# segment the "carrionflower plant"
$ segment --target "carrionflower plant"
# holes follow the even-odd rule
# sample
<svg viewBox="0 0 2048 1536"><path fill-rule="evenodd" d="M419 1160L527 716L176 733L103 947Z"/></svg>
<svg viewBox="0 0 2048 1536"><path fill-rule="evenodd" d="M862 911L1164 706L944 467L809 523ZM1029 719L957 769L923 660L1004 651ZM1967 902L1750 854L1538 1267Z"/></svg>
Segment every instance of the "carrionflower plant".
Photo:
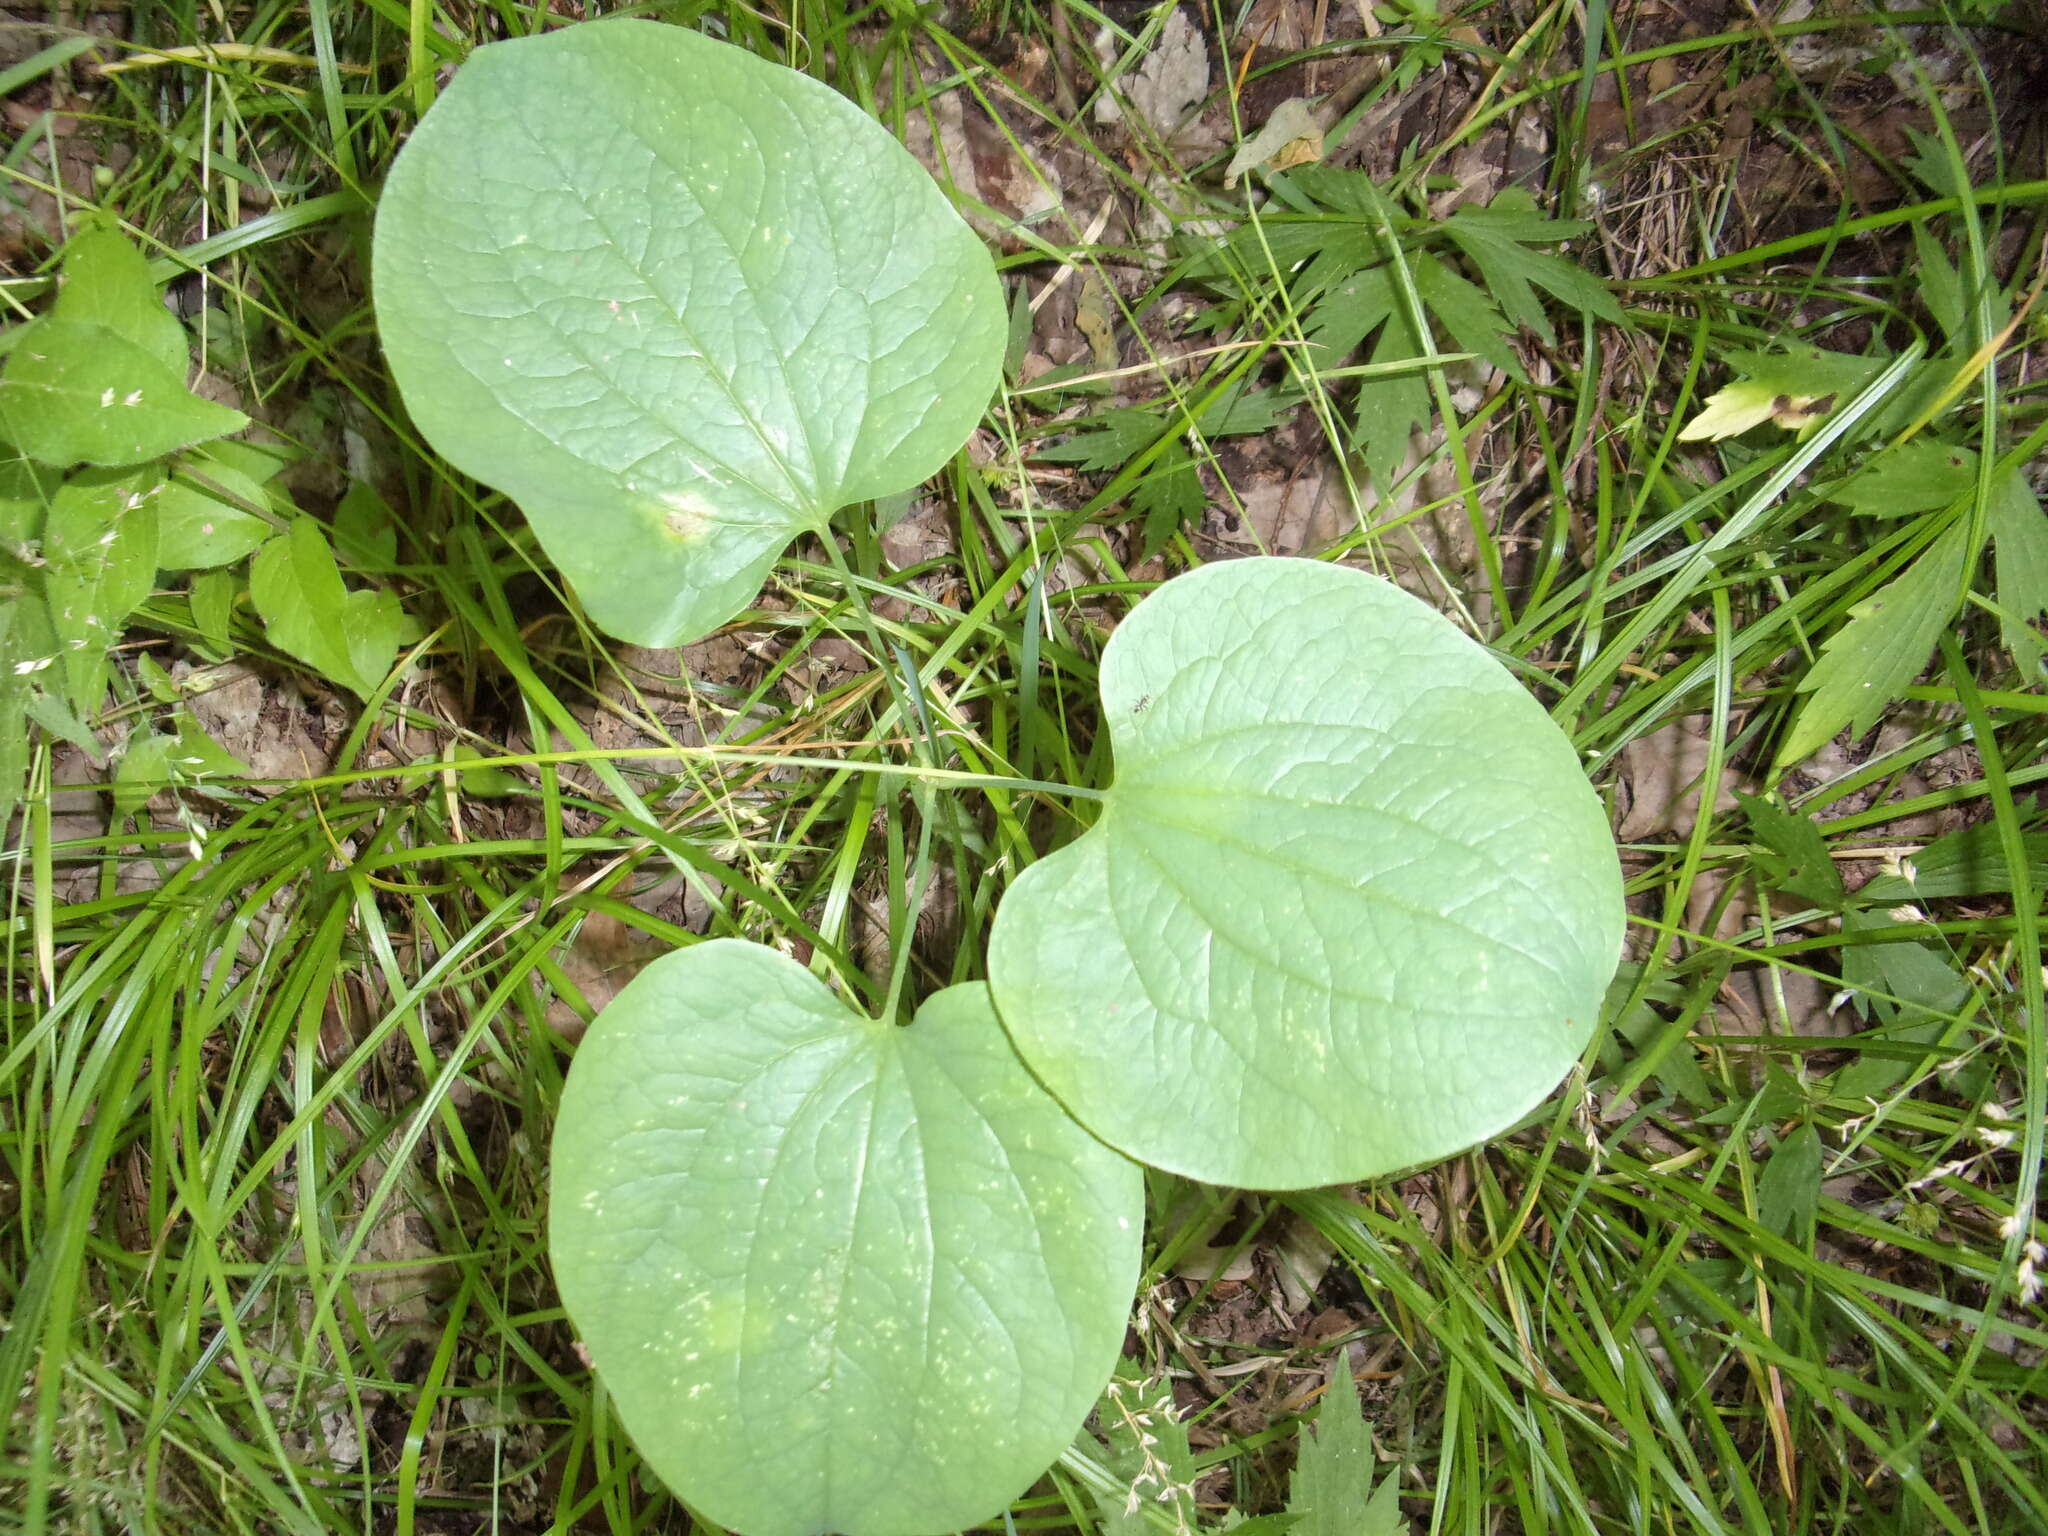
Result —
<svg viewBox="0 0 2048 1536"><path fill-rule="evenodd" d="M997 912L983 982L931 996L907 1027L858 1015L796 961L737 939L702 942L655 961L610 1003L578 1049L553 1138L550 1248L564 1303L645 1459L695 1509L750 1536L922 1536L986 1520L1027 1488L1070 1441L1113 1372L1140 1263L1143 1163L1223 1184L1280 1189L1359 1179L1453 1153L1515 1124L1588 1044L1621 944L1620 874L1603 813L1565 736L1496 661L1439 615L1375 576L1305 560L1216 564L1170 582L1140 604L1107 645L1099 685L1117 768L1094 826L1020 875ZM912 486L956 451L994 390L1004 313L990 259L902 147L829 88L688 30L612 20L478 50L399 156L381 202L374 254L379 325L409 409L442 454L515 498L595 621L629 641L675 645L738 612L797 532L823 535L837 508Z"/></svg>

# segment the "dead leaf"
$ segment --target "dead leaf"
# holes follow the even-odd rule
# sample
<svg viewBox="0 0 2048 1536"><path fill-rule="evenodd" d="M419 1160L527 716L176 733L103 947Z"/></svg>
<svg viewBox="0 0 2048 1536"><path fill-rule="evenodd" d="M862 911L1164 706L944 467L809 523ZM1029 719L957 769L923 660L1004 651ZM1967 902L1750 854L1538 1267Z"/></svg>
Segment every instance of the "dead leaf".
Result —
<svg viewBox="0 0 2048 1536"><path fill-rule="evenodd" d="M1256 135L1242 144L1226 169L1223 186L1232 189L1242 173L1261 165L1276 171L1320 161L1324 153L1324 132L1308 97L1294 97L1279 103Z"/></svg>
<svg viewBox="0 0 2048 1536"><path fill-rule="evenodd" d="M1128 105L1159 140L1170 142L1209 93L1211 73L1206 42L1183 10L1177 8L1170 13L1145 60L1099 97L1095 109L1097 121L1108 126L1125 120L1124 105ZM1106 67L1114 67L1118 54L1113 35L1106 27L1095 37L1095 50Z"/></svg>

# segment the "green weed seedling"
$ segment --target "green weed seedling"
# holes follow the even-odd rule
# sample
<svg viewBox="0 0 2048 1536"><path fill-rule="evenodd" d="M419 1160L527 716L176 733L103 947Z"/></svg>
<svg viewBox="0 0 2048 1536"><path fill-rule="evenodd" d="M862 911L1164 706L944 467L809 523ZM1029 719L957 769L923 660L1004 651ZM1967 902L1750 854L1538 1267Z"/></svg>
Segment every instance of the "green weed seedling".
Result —
<svg viewBox="0 0 2048 1536"><path fill-rule="evenodd" d="M578 1050L553 1140L550 1248L564 1304L645 1459L695 1509L751 1536L941 1533L990 1518L1065 1450L1112 1376L1141 1263L1142 1163L1226 1185L1292 1189L1362 1179L1452 1153L1514 1125L1584 1051L1620 950L1620 872L1602 811L1565 736L1494 658L1426 606L1372 575L1301 560L1254 559L1206 567L1162 586L1117 629L1101 661L1100 702L1118 768L1088 831L1017 878L997 914L981 981L938 991L907 1027L857 1014L806 967L758 943L713 939L654 962L607 1007ZM824 537L838 508L910 487L956 452L996 385L1005 311L989 257L900 145L827 87L680 28L618 20L480 49L424 121L388 179L373 253L380 325L409 409L439 451L516 498L594 619L623 638L659 645L692 641L741 610L797 533Z"/></svg>
<svg viewBox="0 0 2048 1536"><path fill-rule="evenodd" d="M346 587L324 533L265 483L283 464L275 453L227 439L249 425L247 416L187 388L191 349L184 328L165 306L147 262L110 221L93 218L65 245L57 297L45 314L6 333L0 387L0 498L0 719L28 719L95 756L99 746L86 724L100 712L112 675L108 652L164 572L192 572L187 610L193 637L225 656L233 608L245 590L271 641L332 681L368 697L389 670L407 624L393 593ZM173 736L137 728L121 746L122 780L145 784L178 778L181 765L219 771L231 762L182 714ZM0 823L21 791L31 746L26 730L0 730Z"/></svg>

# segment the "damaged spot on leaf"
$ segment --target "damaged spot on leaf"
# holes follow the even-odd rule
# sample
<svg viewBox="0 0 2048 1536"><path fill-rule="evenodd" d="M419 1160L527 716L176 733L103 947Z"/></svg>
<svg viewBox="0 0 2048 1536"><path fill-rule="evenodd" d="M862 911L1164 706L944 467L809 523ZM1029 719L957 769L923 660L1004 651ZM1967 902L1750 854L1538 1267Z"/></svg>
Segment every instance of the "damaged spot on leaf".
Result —
<svg viewBox="0 0 2048 1536"><path fill-rule="evenodd" d="M660 498L663 509L662 526L668 534L678 541L687 542L703 537L715 519L714 509L700 497L687 493L669 493Z"/></svg>

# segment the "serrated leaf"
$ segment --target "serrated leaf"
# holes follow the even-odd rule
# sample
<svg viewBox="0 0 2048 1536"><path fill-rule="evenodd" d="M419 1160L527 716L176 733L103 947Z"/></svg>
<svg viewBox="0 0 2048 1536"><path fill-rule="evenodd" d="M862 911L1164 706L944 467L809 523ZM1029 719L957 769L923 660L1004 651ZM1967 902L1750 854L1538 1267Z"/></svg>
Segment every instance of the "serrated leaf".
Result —
<svg viewBox="0 0 2048 1536"><path fill-rule="evenodd" d="M405 617L394 595L373 589L347 590L328 542L310 517L295 517L287 533L261 546L251 563L251 598L272 642L325 677L365 698L370 695L388 674L404 632Z"/></svg>
<svg viewBox="0 0 2048 1536"><path fill-rule="evenodd" d="M1180 530L1196 522L1206 509L1207 499L1194 458L1185 448L1170 449L1131 493L1132 512L1141 519L1141 560L1148 560L1161 551Z"/></svg>
<svg viewBox="0 0 2048 1536"><path fill-rule="evenodd" d="M1441 228L1482 274L1486 289L1511 321L1553 344L1555 331L1534 289L1539 286L1574 310L1614 324L1626 323L1622 312L1603 282L1568 260L1528 248L1534 244L1555 243L1586 232L1588 224L1544 219L1524 190L1513 189L1497 196L1488 208L1464 205Z"/></svg>
<svg viewBox="0 0 2048 1536"><path fill-rule="evenodd" d="M1846 898L1844 886L1821 832L1810 816L1799 814L1769 800L1735 791L1735 796L1761 846L1756 863L1760 883L1810 905L1837 910Z"/></svg>
<svg viewBox="0 0 2048 1536"><path fill-rule="evenodd" d="M1041 462L1072 463L1085 472L1099 472L1117 469L1159 437L1166 426L1158 412L1131 407L1111 407L1067 424L1072 434L1063 442L1032 448L1030 457Z"/></svg>
<svg viewBox="0 0 2048 1536"><path fill-rule="evenodd" d="M1778 1143L1765 1164L1757 1184L1757 1203L1760 1226L1798 1245L1811 1245L1820 1193L1823 1148L1818 1133L1811 1123L1804 1123Z"/></svg>
<svg viewBox="0 0 2048 1536"><path fill-rule="evenodd" d="M1305 336L1311 347L1323 349L1311 354L1319 368L1337 365L1376 329L1378 334L1368 360L1379 365L1421 357L1425 351L1401 300L1389 270L1384 266L1362 271L1334 287L1316 309ZM1410 434L1430 418L1430 398L1425 376L1419 371L1360 379L1354 403L1351 446L1361 454L1377 486L1386 487L1407 451Z"/></svg>
<svg viewBox="0 0 2048 1536"><path fill-rule="evenodd" d="M1951 956L1910 940L1868 944L1844 943L1842 974L1858 1013L1877 1017L1879 1027L1857 1038L1859 1054L1836 1074L1829 1088L1837 1097L1859 1101L1887 1094L1914 1069L1915 1061L1938 1045L1949 1030L1949 1019L1967 998L1969 990ZM1894 923L1889 914L1852 911L1843 914L1844 936Z"/></svg>
<svg viewBox="0 0 2048 1536"><path fill-rule="evenodd" d="M1312 1433L1305 1426L1299 1438L1296 1466L1290 1482L1288 1510L1304 1517L1292 1528L1293 1536L1405 1536L1406 1526L1400 1515L1398 1468L1390 1469L1374 1488L1376 1460L1347 1355L1341 1350Z"/></svg>
<svg viewBox="0 0 2048 1536"><path fill-rule="evenodd" d="M1916 220L1911 227L1915 251L1914 287L1943 335L1954 342L1964 338L1967 322L1966 301L1962 282L1946 251L1922 222Z"/></svg>
<svg viewBox="0 0 2048 1536"><path fill-rule="evenodd" d="M157 497L160 531L159 560L162 570L198 570L230 564L249 554L273 534L272 525L223 499L196 479L174 478L164 484ZM197 474L228 495L258 506L266 504L266 493L257 481L224 464L210 463L197 466Z"/></svg>
<svg viewBox="0 0 2048 1536"><path fill-rule="evenodd" d="M1303 400L1304 396L1285 385L1255 387L1246 379L1227 389L1204 409L1197 419L1198 430L1206 437L1265 434L1276 429L1290 412Z"/></svg>
<svg viewBox="0 0 2048 1536"><path fill-rule="evenodd" d="M149 355L181 384L190 368L189 347L184 328L165 306L145 258L127 239L107 224L93 224L73 237L63 251L63 281L51 313L59 319L104 327Z"/></svg>
<svg viewBox="0 0 2048 1536"><path fill-rule="evenodd" d="M1341 169L1324 165L1304 165L1288 173L1288 185L1331 210L1356 216L1369 227L1393 224L1401 216L1367 172L1359 170Z"/></svg>
<svg viewBox="0 0 2048 1536"><path fill-rule="evenodd" d="M1518 357L1503 339L1507 329L1503 316L1486 293L1430 256L1415 257L1413 275L1420 297L1459 347L1491 362L1514 380L1527 381Z"/></svg>
<svg viewBox="0 0 2048 1536"><path fill-rule="evenodd" d="M29 325L0 368L0 440L11 442L32 459L60 468L83 464L117 467L141 463L205 440L240 430L249 423L245 415L194 395L159 358L103 326L52 316Z"/></svg>
<svg viewBox="0 0 2048 1536"><path fill-rule="evenodd" d="M622 1418L656 1473L698 1511L752 1536L924 1536L993 1516L1071 1443L1113 1367L1140 1265L1141 1173L1071 1122L1012 1054L980 985L951 987L927 1001L908 1029L857 1017L798 964L761 946L720 939L667 956L647 968L606 1008L578 1050L555 1129L549 1246L563 1299Z"/></svg>
<svg viewBox="0 0 2048 1536"><path fill-rule="evenodd" d="M1376 266L1362 270L1333 287L1317 305L1304 333L1316 369L1336 366L1400 308L1400 300L1386 266Z"/></svg>
<svg viewBox="0 0 2048 1536"><path fill-rule="evenodd" d="M1818 661L1796 685L1807 697L1779 749L1776 761L1779 770L1805 760L1846 726L1855 737L1867 733L1924 667L1940 635L1949 627L1959 601L1968 534L1967 526L1957 525L1924 551L1906 570L1855 609L1851 618L1824 642Z"/></svg>
<svg viewBox="0 0 2048 1536"><path fill-rule="evenodd" d="M157 568L157 517L153 499L161 480L153 471L91 471L72 476L57 492L50 506L43 541L42 588L59 648L59 669L72 710L85 715L99 708L108 675L108 650L119 638L128 615L151 593Z"/></svg>
<svg viewBox="0 0 2048 1536"><path fill-rule="evenodd" d="M1861 514L1878 517L1895 517L1942 510L1975 491L1978 457L1971 450L1922 436L1876 453L1853 474L1826 491L1827 499Z"/></svg>
<svg viewBox="0 0 2048 1536"><path fill-rule="evenodd" d="M1994 480L1986 508L1987 525L1994 544L1994 570L2002 640L2029 683L2040 681L2044 642L2031 623L2048 609L2048 514L2020 467L2011 467Z"/></svg>
<svg viewBox="0 0 2048 1536"><path fill-rule="evenodd" d="M1123 1486L1121 1494L1096 1493L1095 1500L1100 1526L1107 1536L1158 1536L1150 1515L1164 1515L1177 1532L1193 1536L1197 1526L1194 1486L1196 1469L1186 1426L1180 1417L1169 1381L1149 1375L1138 1361L1120 1358L1094 1415L1095 1429L1105 1447L1107 1468Z"/></svg>
<svg viewBox="0 0 2048 1536"><path fill-rule="evenodd" d="M1019 1052L1066 1107L1107 1142L1156 1167L1239 1188L1296 1188L1356 1180L1449 1154L1509 1126L1552 1089L1588 1042L1622 942L1621 874L1605 815L1567 739L1501 665L1439 615L1378 577L1313 562L1260 558L1212 565L1162 586L1119 626L1104 655L1099 687L1118 766L1098 823L1076 842L1025 870L999 906L990 947L991 991Z"/></svg>
<svg viewBox="0 0 2048 1536"><path fill-rule="evenodd" d="M958 449L992 395L1002 356L1007 315L990 256L907 151L849 101L821 83L685 28L638 20L609 20L476 49L399 155L383 191L374 238L373 284L386 355L416 423L450 462L512 495L597 622L620 637L657 647L697 639L746 605L791 537L823 527L836 508L918 484Z"/></svg>

